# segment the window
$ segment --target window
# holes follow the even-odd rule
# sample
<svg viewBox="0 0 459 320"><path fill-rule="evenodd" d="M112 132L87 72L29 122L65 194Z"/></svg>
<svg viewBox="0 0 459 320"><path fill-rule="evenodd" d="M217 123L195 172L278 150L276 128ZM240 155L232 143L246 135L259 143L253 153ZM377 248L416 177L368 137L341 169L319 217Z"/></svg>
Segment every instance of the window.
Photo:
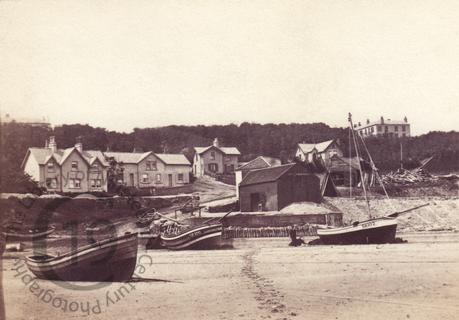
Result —
<svg viewBox="0 0 459 320"><path fill-rule="evenodd" d="M91 179L91 187L94 188L100 188L101 186L101 179Z"/></svg>
<svg viewBox="0 0 459 320"><path fill-rule="evenodd" d="M395 131L398 132L398 126L395 126Z"/></svg>
<svg viewBox="0 0 459 320"><path fill-rule="evenodd" d="M231 161L231 157L229 156L225 156L225 162L230 162Z"/></svg>
<svg viewBox="0 0 459 320"><path fill-rule="evenodd" d="M402 131L406 131L406 129L405 125L402 125L401 127Z"/></svg>
<svg viewBox="0 0 459 320"><path fill-rule="evenodd" d="M183 182L183 176L184 178L183 173L179 173L177 176L177 178L179 182Z"/></svg>
<svg viewBox="0 0 459 320"><path fill-rule="evenodd" d="M401 135L404 137L406 137L406 134L404 133Z"/></svg>
<svg viewBox="0 0 459 320"><path fill-rule="evenodd" d="M91 168L92 171L99 171L99 165L96 163L92 165Z"/></svg>
<svg viewBox="0 0 459 320"><path fill-rule="evenodd" d="M385 133L388 133L388 126L385 126Z"/></svg>
<svg viewBox="0 0 459 320"><path fill-rule="evenodd" d="M69 179L69 188L77 189L81 188L81 179Z"/></svg>
<svg viewBox="0 0 459 320"><path fill-rule="evenodd" d="M54 172L55 168L54 170L54 162L48 162L47 167L47 171L50 172Z"/></svg>
<svg viewBox="0 0 459 320"><path fill-rule="evenodd" d="M211 153L211 160L215 160L215 153L213 150Z"/></svg>
<svg viewBox="0 0 459 320"><path fill-rule="evenodd" d="M146 170L149 171L155 171L157 170L156 161L147 161L146 164Z"/></svg>
<svg viewBox="0 0 459 320"><path fill-rule="evenodd" d="M76 161L72 161L71 165L71 169L73 170L77 170L78 168L78 162Z"/></svg>
<svg viewBox="0 0 459 320"><path fill-rule="evenodd" d="M143 175L142 173L142 177L141 179L142 183L147 183L149 182L149 178L148 174L144 173Z"/></svg>
<svg viewBox="0 0 459 320"><path fill-rule="evenodd" d="M52 189L58 188L57 187L57 178L47 178L46 181L46 187Z"/></svg>
<svg viewBox="0 0 459 320"><path fill-rule="evenodd" d="M162 178L161 174L156 174L156 183L161 183Z"/></svg>
<svg viewBox="0 0 459 320"><path fill-rule="evenodd" d="M377 125L379 126L376 126L376 130L378 131L382 131L382 130L381 126Z"/></svg>
<svg viewBox="0 0 459 320"><path fill-rule="evenodd" d="M208 167L209 171L213 172L217 172L218 170L218 165L215 163L211 163L207 165L209 166Z"/></svg>

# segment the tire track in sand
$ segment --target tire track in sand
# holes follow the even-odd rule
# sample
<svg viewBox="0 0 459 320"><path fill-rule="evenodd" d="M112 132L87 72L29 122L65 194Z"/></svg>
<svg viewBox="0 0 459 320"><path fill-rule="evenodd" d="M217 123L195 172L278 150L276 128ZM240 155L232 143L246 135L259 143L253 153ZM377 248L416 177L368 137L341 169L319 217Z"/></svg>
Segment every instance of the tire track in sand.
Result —
<svg viewBox="0 0 459 320"><path fill-rule="evenodd" d="M297 314L293 312L290 312L283 302L284 295L275 288L272 280L269 279L258 274L255 269L254 257L258 254L258 250L252 250L245 253L242 257L244 261L244 264L241 270L242 275L249 280L247 283L248 289L252 291L254 297L258 304L258 309L267 313L267 315L259 315L263 319L270 319L289 320L294 318Z"/></svg>

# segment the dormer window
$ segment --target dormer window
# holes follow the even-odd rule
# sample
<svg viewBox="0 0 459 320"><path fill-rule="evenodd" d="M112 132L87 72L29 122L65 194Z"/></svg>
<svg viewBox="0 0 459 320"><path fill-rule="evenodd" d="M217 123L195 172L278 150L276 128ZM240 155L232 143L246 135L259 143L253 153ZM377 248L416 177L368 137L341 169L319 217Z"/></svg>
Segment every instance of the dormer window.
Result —
<svg viewBox="0 0 459 320"><path fill-rule="evenodd" d="M71 169L74 170L78 170L78 161L72 161L71 164Z"/></svg>
<svg viewBox="0 0 459 320"><path fill-rule="evenodd" d="M55 170L54 162L48 162L47 167L47 171L50 172L54 172Z"/></svg>
<svg viewBox="0 0 459 320"><path fill-rule="evenodd" d="M211 160L215 160L215 153L213 150L211 153Z"/></svg>

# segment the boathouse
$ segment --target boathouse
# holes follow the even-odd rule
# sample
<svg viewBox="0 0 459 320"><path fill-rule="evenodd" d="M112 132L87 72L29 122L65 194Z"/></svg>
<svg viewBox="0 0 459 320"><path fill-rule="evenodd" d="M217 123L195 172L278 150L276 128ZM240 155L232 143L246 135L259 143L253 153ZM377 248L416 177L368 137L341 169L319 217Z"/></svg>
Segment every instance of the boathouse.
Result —
<svg viewBox="0 0 459 320"><path fill-rule="evenodd" d="M239 199L241 212L268 211L277 211L294 202L301 202L305 201L320 202L322 198L321 178L316 174L306 165L299 163L292 163L288 164L250 171L244 178L239 185Z"/></svg>

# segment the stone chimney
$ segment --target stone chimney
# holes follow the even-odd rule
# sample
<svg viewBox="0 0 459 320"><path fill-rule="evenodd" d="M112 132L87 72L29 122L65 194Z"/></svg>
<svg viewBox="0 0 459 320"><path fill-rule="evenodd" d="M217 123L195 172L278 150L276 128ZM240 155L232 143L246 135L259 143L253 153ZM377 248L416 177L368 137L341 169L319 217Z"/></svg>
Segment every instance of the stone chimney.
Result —
<svg viewBox="0 0 459 320"><path fill-rule="evenodd" d="M366 121L367 126L369 123L370 125L370 120L368 118Z"/></svg>
<svg viewBox="0 0 459 320"><path fill-rule="evenodd" d="M46 143L46 147L52 150L53 153L57 151L57 145L55 141L55 136L50 136L49 138L49 142Z"/></svg>
<svg viewBox="0 0 459 320"><path fill-rule="evenodd" d="M218 149L220 146L220 144L218 138L215 138L213 142L213 146L217 147Z"/></svg>
<svg viewBox="0 0 459 320"><path fill-rule="evenodd" d="M358 127L362 126L361 125L361 122L358 122Z"/></svg>
<svg viewBox="0 0 459 320"><path fill-rule="evenodd" d="M384 124L384 119L382 115L380 118L380 123L383 124Z"/></svg>
<svg viewBox="0 0 459 320"><path fill-rule="evenodd" d="M405 115L404 120L404 122L407 123L408 121L407 117Z"/></svg>
<svg viewBox="0 0 459 320"><path fill-rule="evenodd" d="M80 136L79 135L76 139L76 141L75 148L80 152L84 151L83 150L82 137Z"/></svg>

